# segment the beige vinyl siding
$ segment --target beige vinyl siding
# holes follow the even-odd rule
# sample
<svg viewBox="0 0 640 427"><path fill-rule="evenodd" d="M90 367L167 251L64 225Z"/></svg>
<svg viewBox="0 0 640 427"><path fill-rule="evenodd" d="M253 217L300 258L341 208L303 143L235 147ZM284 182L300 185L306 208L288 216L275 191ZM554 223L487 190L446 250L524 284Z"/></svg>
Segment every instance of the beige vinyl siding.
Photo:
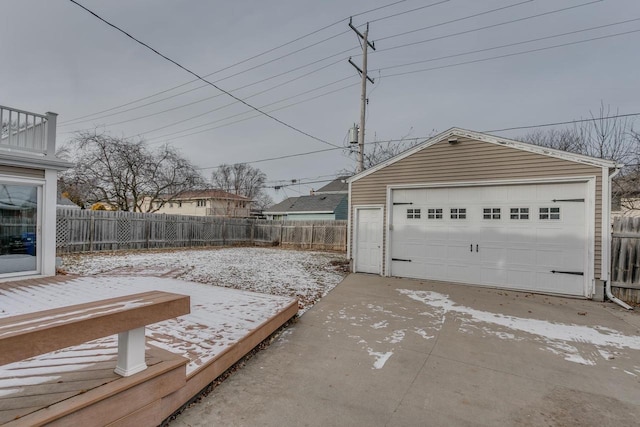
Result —
<svg viewBox="0 0 640 427"><path fill-rule="evenodd" d="M601 271L602 207L602 169L596 166L592 166L521 150L511 147L469 139L459 138L458 144L449 144L447 140L441 141L358 180L351 184L351 207L359 205L384 205L384 221L386 225L386 193L388 185L421 184L431 184L445 182L466 182L529 179L553 177L596 176L595 225L595 277L600 278ZM382 237L386 241L386 228Z"/></svg>
<svg viewBox="0 0 640 427"><path fill-rule="evenodd" d="M27 178L44 179L45 174L44 170L36 169L24 168L9 166L4 166L0 165L0 176L11 176L23 178Z"/></svg>

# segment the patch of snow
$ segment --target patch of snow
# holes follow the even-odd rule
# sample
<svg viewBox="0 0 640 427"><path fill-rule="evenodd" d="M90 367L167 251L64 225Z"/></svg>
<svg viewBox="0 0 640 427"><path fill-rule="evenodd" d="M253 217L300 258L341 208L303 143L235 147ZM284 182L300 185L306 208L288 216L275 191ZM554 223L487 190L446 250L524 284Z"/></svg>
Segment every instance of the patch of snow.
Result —
<svg viewBox="0 0 640 427"><path fill-rule="evenodd" d="M371 325L370 327L374 329L380 329L385 328L388 326L388 322L387 320L384 320L380 321Z"/></svg>
<svg viewBox="0 0 640 427"><path fill-rule="evenodd" d="M385 338L385 341L391 344L395 344L400 342L404 339L406 331L407 330L395 330L391 335Z"/></svg>
<svg viewBox="0 0 640 427"><path fill-rule="evenodd" d="M425 339L428 340L434 338L434 336L433 335L429 335L424 329L422 329L415 327L413 332L419 335Z"/></svg>
<svg viewBox="0 0 640 427"><path fill-rule="evenodd" d="M571 343L593 345L602 357L610 360L611 350L603 350L602 347L611 347L617 349L625 349L640 350L640 336L633 336L625 335L616 330L600 326L586 326L574 324L555 323L544 320L518 317L484 311L458 305L446 295L435 292L404 289L398 289L399 294L405 295L413 300L421 302L437 310L436 315L440 317L440 321L435 323L443 323L446 315L451 314L455 315L462 323L460 330L469 333L480 327L482 331L506 340L523 339L510 332L505 332L504 329L530 334L536 336L538 340L546 344L545 350L560 355L569 361L586 365L596 365L593 354L599 354L595 351L588 351L585 356Z"/></svg>
<svg viewBox="0 0 640 427"><path fill-rule="evenodd" d="M338 271L330 265L331 261L344 260L344 255L325 252L288 250L276 248L241 247L194 250L152 251L138 251L125 253L85 254L63 255L63 267L70 273L82 275L93 275L102 274L132 276L160 276L207 284L274 295L299 298L300 315L343 280L344 274Z"/></svg>
<svg viewBox="0 0 640 427"><path fill-rule="evenodd" d="M375 361L372 369L382 369L388 360L393 354L393 353L394 352L390 351L384 353L380 352L376 352L374 351L370 348L366 349L368 350L369 355L375 357Z"/></svg>
<svg viewBox="0 0 640 427"><path fill-rule="evenodd" d="M626 370L624 370L624 371L625 373L634 377L635 377L639 376L634 373Z"/></svg>

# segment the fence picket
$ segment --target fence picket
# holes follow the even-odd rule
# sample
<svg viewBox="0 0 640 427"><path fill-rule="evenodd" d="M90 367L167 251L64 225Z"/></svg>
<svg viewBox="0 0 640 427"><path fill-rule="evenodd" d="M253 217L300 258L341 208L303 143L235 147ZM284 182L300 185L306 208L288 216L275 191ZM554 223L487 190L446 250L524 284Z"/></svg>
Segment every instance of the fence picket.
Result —
<svg viewBox="0 0 640 427"><path fill-rule="evenodd" d="M625 301L630 302L640 303L640 218L626 217L614 217L611 250L611 278L612 292L619 298Z"/></svg>

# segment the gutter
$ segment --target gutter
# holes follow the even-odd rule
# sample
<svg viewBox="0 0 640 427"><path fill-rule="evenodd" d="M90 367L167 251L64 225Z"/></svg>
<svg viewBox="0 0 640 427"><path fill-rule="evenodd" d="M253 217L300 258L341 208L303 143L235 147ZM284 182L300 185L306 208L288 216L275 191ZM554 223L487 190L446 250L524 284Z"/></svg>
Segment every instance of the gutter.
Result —
<svg viewBox="0 0 640 427"><path fill-rule="evenodd" d="M611 276L605 283L605 290L607 298L613 302L619 305L627 310L633 310L633 307L627 304L613 295L611 289ZM608 184L611 188L611 180L617 175L621 172L621 168L617 168L609 177L609 182ZM611 204L611 200L610 199L611 195L611 191L609 191L609 199L608 203ZM610 215L610 208L609 213Z"/></svg>

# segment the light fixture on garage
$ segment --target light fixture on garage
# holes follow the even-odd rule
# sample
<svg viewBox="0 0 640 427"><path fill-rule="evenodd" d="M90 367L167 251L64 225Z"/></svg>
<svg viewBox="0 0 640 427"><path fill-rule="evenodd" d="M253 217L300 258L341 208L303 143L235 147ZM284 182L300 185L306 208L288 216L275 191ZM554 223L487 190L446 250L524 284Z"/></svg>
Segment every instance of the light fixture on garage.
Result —
<svg viewBox="0 0 640 427"><path fill-rule="evenodd" d="M448 140L449 144L457 144L459 141L457 137L450 137Z"/></svg>

